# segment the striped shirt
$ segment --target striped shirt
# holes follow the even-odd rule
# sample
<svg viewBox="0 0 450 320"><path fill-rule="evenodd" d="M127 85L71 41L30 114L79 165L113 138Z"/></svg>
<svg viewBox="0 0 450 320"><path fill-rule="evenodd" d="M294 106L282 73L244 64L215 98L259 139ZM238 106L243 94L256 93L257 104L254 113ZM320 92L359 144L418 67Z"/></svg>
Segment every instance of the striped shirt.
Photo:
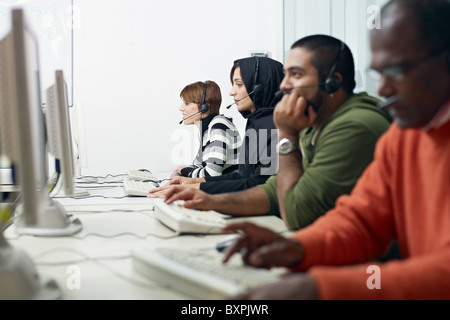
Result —
<svg viewBox="0 0 450 320"><path fill-rule="evenodd" d="M181 174L186 177L190 177L195 178L202 177L219 176L228 173L237 172L238 168L239 148L241 144L241 138L238 130L230 118L220 115L210 115L202 120L200 129L201 135L199 150L191 166L186 167L181 170Z"/></svg>

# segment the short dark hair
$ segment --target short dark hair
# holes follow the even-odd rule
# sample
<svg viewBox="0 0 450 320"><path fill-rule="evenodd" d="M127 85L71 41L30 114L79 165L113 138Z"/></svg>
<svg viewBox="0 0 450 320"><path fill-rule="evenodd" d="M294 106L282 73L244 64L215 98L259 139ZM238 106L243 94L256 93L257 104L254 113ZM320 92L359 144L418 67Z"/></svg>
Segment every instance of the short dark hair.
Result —
<svg viewBox="0 0 450 320"><path fill-rule="evenodd" d="M425 47L431 52L450 48L450 0L390 0L381 10L382 15L393 5L397 5L404 9L408 10L406 12L411 20L411 25L416 27L418 38L418 47Z"/></svg>
<svg viewBox="0 0 450 320"><path fill-rule="evenodd" d="M331 36L325 35L312 35L300 39L291 46L291 49L300 48L304 48L312 53L312 65L317 69L318 73L319 82L324 83L341 48L341 41ZM342 74L342 86L347 94L351 95L356 85L355 80L355 67L352 53L348 46L344 43L344 49L341 55L335 71L336 72Z"/></svg>

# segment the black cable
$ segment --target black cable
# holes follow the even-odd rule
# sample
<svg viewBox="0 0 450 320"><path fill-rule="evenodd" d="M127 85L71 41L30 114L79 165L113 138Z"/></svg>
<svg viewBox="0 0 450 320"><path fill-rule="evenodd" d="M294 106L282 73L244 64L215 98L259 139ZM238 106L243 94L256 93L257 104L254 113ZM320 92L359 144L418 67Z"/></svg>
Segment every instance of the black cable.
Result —
<svg viewBox="0 0 450 320"><path fill-rule="evenodd" d="M103 179L101 178L106 179L108 177L113 177L126 176L126 174L118 174L114 175L112 174L108 174L105 176L92 176L88 175L86 176L82 176L76 179L84 179L88 178Z"/></svg>

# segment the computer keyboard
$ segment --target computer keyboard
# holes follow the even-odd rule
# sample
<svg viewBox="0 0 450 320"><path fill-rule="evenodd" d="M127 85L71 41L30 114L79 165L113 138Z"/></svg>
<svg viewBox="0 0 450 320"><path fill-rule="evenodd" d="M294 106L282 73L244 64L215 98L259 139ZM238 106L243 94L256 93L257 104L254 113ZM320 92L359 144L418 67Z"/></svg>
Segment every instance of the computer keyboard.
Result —
<svg viewBox="0 0 450 320"><path fill-rule="evenodd" d="M243 264L239 254L235 255L226 265L222 263L223 255L213 249L195 249L185 250L178 248L136 248L131 251L133 264L133 268L139 273L151 279L169 286L191 297L199 299L225 299L252 288L279 280L282 275L286 273L285 268L263 269L255 268Z"/></svg>
<svg viewBox="0 0 450 320"><path fill-rule="evenodd" d="M129 180L135 180L139 181L146 180L151 180L157 183L159 182L158 178L149 171L147 170L128 170L127 172L127 176Z"/></svg>
<svg viewBox="0 0 450 320"><path fill-rule="evenodd" d="M149 182L145 182L133 180L128 180L124 179L123 182L123 188L125 193L130 196L147 196L150 190L152 190L156 188L158 186L153 183Z"/></svg>
<svg viewBox="0 0 450 320"><path fill-rule="evenodd" d="M226 224L225 216L213 210L207 211L202 211L183 207L184 201L175 201L174 203L170 204L165 203L162 199L154 199L154 205L155 217L162 223L179 234L184 233L193 233L210 234L223 233L222 229Z"/></svg>

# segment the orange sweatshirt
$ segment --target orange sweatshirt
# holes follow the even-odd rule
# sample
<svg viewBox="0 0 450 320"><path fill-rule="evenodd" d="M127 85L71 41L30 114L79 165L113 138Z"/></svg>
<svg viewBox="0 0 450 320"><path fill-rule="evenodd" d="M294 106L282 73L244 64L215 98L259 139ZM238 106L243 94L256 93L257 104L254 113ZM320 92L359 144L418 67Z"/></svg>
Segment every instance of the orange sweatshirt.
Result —
<svg viewBox="0 0 450 320"><path fill-rule="evenodd" d="M361 177L350 195L341 196L337 201L335 208L319 219L312 225L297 232L293 237L303 243L305 250L305 257L301 264L296 267L296 271L307 271L316 279L321 299L450 299L450 120L436 130L424 131L420 129L402 130L394 123L380 139L376 147L374 160ZM393 239L398 239L402 260L392 260L385 263L366 262L384 254Z"/></svg>

